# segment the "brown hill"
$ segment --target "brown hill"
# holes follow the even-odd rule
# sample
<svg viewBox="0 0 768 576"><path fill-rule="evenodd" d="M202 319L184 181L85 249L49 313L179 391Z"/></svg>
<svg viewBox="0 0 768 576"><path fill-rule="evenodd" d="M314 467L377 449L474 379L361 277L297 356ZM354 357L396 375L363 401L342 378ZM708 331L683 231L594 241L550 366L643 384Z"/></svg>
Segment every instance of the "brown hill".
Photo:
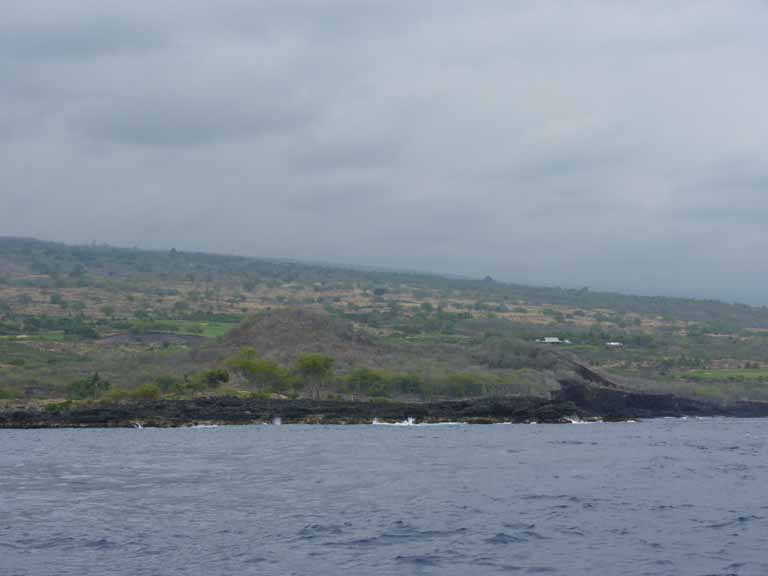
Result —
<svg viewBox="0 0 768 576"><path fill-rule="evenodd" d="M268 310L251 317L223 338L216 346L220 354L231 354L243 347L253 347L260 356L288 365L301 354L316 353L333 357L339 370L344 372L353 367L365 366L371 368L398 371L417 371L429 368L439 368L445 370L467 370L478 364L469 351L456 344L435 344L414 346L400 342L395 344L375 335L364 327L349 321L333 317L322 311L294 308Z"/></svg>
<svg viewBox="0 0 768 576"><path fill-rule="evenodd" d="M401 359L403 352L374 339L370 333L350 322L331 317L327 313L304 309L274 309L252 316L223 338L222 344L228 348L237 349L244 347L253 347L261 356L287 364L302 354L317 353L334 357L341 368L353 365L364 365L374 367L394 366Z"/></svg>

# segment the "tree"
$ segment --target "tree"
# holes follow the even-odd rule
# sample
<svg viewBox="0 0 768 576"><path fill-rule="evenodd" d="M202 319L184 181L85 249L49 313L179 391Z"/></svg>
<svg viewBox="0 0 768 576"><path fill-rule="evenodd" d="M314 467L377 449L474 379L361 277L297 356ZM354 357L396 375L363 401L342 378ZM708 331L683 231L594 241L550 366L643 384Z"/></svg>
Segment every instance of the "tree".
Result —
<svg viewBox="0 0 768 576"><path fill-rule="evenodd" d="M97 371L90 376L90 377L80 380L71 383L68 388L68 395L74 399L95 399L100 395L109 390L111 386L110 382L101 378Z"/></svg>
<svg viewBox="0 0 768 576"><path fill-rule="evenodd" d="M205 371L202 375L202 378L208 387L215 388L221 385L221 384L229 382L229 373L224 369L213 369Z"/></svg>
<svg viewBox="0 0 768 576"><path fill-rule="evenodd" d="M333 375L334 369L334 359L320 354L309 354L301 356L297 359L295 367L296 371L302 380L305 389L307 389L313 398L319 399L322 390Z"/></svg>
<svg viewBox="0 0 768 576"><path fill-rule="evenodd" d="M228 360L226 364L233 372L246 380L251 387L278 392L284 392L291 384L289 374L278 363L260 357L255 349L247 347L240 350L238 354Z"/></svg>
<svg viewBox="0 0 768 576"><path fill-rule="evenodd" d="M50 302L52 305L56 305L61 307L66 308L68 304L64 299L61 294L57 293L53 293L50 297Z"/></svg>
<svg viewBox="0 0 768 576"><path fill-rule="evenodd" d="M423 394L424 383L421 377L415 374L398 374L393 377L390 382L390 388L397 393L406 394Z"/></svg>
<svg viewBox="0 0 768 576"><path fill-rule="evenodd" d="M365 367L361 367L353 370L346 378L346 389L354 395L359 394L373 396L388 396L390 395L387 379L383 374Z"/></svg>

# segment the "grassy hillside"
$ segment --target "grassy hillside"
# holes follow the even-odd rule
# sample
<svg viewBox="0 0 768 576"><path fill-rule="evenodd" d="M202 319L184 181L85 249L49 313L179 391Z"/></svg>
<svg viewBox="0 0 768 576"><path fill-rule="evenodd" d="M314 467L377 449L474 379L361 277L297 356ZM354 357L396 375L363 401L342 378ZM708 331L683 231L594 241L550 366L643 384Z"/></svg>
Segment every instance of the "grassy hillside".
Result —
<svg viewBox="0 0 768 576"><path fill-rule="evenodd" d="M378 396L422 395L441 396L547 392L563 367L554 351L535 343L539 337L558 336L572 343L559 348L622 379L628 386L667 390L710 397L768 398L768 309L701 300L636 296L509 284L492 280L451 278L434 275L367 270L196 253L146 251L99 246L72 246L26 239L0 238L0 397L62 397L71 392L72 384L98 373L118 390L158 387L164 393L235 392L309 394L308 377L297 364L306 355L317 354L334 359L332 373L323 377L323 394ZM218 370L228 374L224 383L205 373ZM608 341L622 342L623 348L605 347Z"/></svg>

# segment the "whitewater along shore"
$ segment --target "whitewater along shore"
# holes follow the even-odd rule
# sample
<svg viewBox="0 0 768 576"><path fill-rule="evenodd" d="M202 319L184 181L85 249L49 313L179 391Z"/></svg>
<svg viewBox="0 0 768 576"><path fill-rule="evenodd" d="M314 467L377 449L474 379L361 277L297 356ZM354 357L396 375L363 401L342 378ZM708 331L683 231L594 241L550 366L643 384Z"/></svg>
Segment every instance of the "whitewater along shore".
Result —
<svg viewBox="0 0 768 576"><path fill-rule="evenodd" d="M409 420L418 423L460 422L483 424L508 422L515 423L565 423L577 421L620 421L664 417L699 416L768 417L768 402L744 402L720 404L666 395L636 393L572 380L563 380L560 391L553 393L552 398L528 397L481 398L456 401L420 402L379 402L312 400L273 400L227 397L211 397L182 400L164 400L107 404L99 403L80 403L0 409L0 428L164 427L176 427L206 424L237 425L258 423L349 424L369 424L373 422L400 422Z"/></svg>

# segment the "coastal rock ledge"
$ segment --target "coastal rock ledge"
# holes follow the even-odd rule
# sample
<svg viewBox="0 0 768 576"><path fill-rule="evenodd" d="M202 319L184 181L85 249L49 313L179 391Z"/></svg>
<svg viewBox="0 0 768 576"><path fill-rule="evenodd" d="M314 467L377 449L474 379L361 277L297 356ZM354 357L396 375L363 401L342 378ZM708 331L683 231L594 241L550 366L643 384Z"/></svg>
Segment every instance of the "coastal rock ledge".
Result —
<svg viewBox="0 0 768 576"><path fill-rule="evenodd" d="M578 421L623 421L648 418L693 416L768 417L768 402L744 402L720 404L667 395L638 393L605 386L597 386L574 380L563 380L559 391L553 393L550 399L525 396L469 399L457 401L415 402L383 402L308 400L274 400L219 397L106 404L67 404L0 409L0 429L114 427L177 427L204 424L240 425L257 423L358 424L411 421L421 423L460 422L481 424L502 423L566 423Z"/></svg>

